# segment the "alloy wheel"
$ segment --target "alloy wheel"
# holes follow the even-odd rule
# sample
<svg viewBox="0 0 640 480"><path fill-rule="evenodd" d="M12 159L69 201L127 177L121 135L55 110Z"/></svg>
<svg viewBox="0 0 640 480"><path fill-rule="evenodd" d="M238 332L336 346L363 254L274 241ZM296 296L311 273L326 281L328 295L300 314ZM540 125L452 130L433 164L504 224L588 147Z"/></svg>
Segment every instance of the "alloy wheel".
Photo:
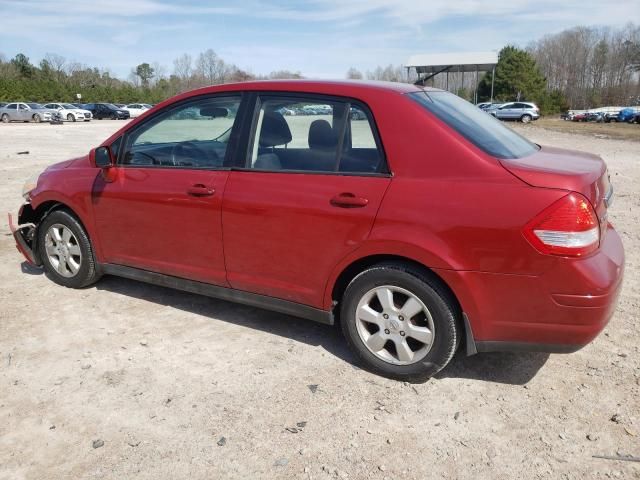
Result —
<svg viewBox="0 0 640 480"><path fill-rule="evenodd" d="M69 278L75 276L81 267L82 257L80 246L76 237L70 229L64 225L60 224L53 224L46 233L45 238L45 248L48 260L57 273L64 277Z"/></svg>
<svg viewBox="0 0 640 480"><path fill-rule="evenodd" d="M396 365L409 365L420 361L427 355L433 346L435 330L432 316L425 304L414 294L407 290L396 286L384 285L369 290L362 298L358 304L356 312L356 327L360 338L368 350L381 360Z"/></svg>

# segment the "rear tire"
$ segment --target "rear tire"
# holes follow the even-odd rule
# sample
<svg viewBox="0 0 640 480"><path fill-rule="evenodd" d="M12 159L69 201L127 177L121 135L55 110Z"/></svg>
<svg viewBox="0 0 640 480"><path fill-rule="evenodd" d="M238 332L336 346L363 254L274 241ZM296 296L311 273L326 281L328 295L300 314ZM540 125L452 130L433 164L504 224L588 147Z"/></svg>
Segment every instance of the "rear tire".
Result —
<svg viewBox="0 0 640 480"><path fill-rule="evenodd" d="M347 287L341 302L340 315L341 328L347 342L366 369L384 376L406 381L425 381L447 365L456 351L461 335L459 309L455 300L437 279L407 264L393 262L375 265L356 276Z"/></svg>
<svg viewBox="0 0 640 480"><path fill-rule="evenodd" d="M3 123L9 123L10 121L8 114L7 115L6 113L2 115L1 119Z"/></svg>
<svg viewBox="0 0 640 480"><path fill-rule="evenodd" d="M47 216L43 222L38 226L38 248L44 268L49 278L60 285L71 288L83 288L96 282L100 276L97 271L91 243L84 229L76 217L66 210L57 210Z"/></svg>

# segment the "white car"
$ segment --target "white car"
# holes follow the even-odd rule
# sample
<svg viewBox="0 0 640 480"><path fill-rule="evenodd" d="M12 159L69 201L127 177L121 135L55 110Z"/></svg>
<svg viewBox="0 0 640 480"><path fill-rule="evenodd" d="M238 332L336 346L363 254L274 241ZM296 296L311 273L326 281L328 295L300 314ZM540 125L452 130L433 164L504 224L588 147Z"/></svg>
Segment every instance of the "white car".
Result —
<svg viewBox="0 0 640 480"><path fill-rule="evenodd" d="M133 104L127 105L121 108L121 110L125 110L129 112L131 119L139 116L148 110L152 108L152 106L148 104L144 104L138 103L140 104Z"/></svg>
<svg viewBox="0 0 640 480"><path fill-rule="evenodd" d="M46 108L58 111L63 119L71 122L82 121L89 121L92 119L92 115L90 111L83 109L77 107L71 104L67 103L49 103L45 105L45 109Z"/></svg>

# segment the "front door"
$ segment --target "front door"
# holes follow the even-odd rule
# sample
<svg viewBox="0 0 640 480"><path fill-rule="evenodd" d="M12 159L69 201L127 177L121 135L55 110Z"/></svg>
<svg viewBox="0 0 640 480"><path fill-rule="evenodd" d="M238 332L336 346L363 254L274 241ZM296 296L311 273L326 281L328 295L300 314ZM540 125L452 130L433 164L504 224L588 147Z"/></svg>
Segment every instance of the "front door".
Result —
<svg viewBox="0 0 640 480"><path fill-rule="evenodd" d="M229 172L224 160L232 153L228 147L241 96L203 96L160 112L125 134L119 149L117 166L108 172L108 179L101 175L97 177L94 187L93 204L102 254L107 263L119 264L190 279L226 286L224 259L222 245L221 205Z"/></svg>
<svg viewBox="0 0 640 480"><path fill-rule="evenodd" d="M369 235L378 208L390 181L383 153L368 109L362 105L336 99L263 95L259 98L252 129L255 134L248 142L246 159L242 167L231 172L225 193L223 212L224 245L228 281L233 288L249 291L314 306L321 307L325 286L330 273L338 262L359 246Z"/></svg>

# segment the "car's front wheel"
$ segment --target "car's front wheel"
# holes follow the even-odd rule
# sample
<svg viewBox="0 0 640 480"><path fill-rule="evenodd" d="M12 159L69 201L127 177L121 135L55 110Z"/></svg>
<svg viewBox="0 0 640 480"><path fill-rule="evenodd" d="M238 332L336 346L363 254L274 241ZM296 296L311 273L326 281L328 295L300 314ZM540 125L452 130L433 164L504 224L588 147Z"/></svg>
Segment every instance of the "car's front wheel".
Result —
<svg viewBox="0 0 640 480"><path fill-rule="evenodd" d="M521 117L521 122L526 124L531 122L532 120L532 116L526 114Z"/></svg>
<svg viewBox="0 0 640 480"><path fill-rule="evenodd" d="M39 123L41 122L41 118L39 114L34 114L32 118L35 123Z"/></svg>
<svg viewBox="0 0 640 480"><path fill-rule="evenodd" d="M52 280L61 285L72 288L80 288L88 286L98 280L99 276L96 267L92 247L88 236L80 222L70 212L63 210L58 210L48 215L38 228L38 247L45 271Z"/></svg>
<svg viewBox="0 0 640 480"><path fill-rule="evenodd" d="M384 263L369 268L354 278L344 293L340 313L341 328L348 343L366 368L382 375L408 381L424 381L446 366L453 356L460 339L459 316L456 302L438 280L411 266L400 263Z"/></svg>
<svg viewBox="0 0 640 480"><path fill-rule="evenodd" d="M76 122L76 119L74 115L70 113L70 114L67 115L67 120L70 122Z"/></svg>

